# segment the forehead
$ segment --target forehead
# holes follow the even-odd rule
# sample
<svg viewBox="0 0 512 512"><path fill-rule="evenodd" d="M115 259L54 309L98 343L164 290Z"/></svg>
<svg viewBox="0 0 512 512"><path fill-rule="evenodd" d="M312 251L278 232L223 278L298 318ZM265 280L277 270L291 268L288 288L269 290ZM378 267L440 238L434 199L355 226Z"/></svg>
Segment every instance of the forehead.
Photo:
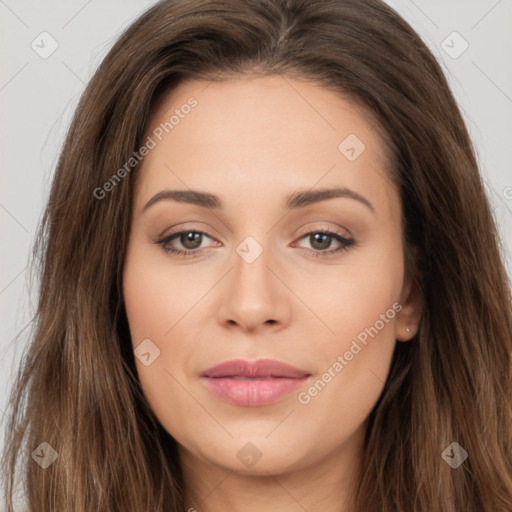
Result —
<svg viewBox="0 0 512 512"><path fill-rule="evenodd" d="M374 117L348 98L315 83L277 75L261 78L244 78L215 82L185 81L161 100L153 112L144 139L151 137L156 144L142 162L137 196L141 201L160 187L204 189L220 196L258 194L263 198L271 191L333 186L345 186L371 197L392 215L396 215L391 204L397 197L386 171L388 164L388 148L379 133Z"/></svg>

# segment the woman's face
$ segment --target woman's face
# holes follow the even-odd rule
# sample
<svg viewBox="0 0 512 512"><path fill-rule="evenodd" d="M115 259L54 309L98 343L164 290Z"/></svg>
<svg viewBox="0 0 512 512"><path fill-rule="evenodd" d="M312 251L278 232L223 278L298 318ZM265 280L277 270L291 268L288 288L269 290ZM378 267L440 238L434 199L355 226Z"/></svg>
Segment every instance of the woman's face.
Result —
<svg viewBox="0 0 512 512"><path fill-rule="evenodd" d="M279 474L292 469L305 468L337 455L354 454L368 417L386 381L396 340L407 340L416 333L409 283L405 283L399 195L385 175L386 149L369 119L344 98L316 84L274 76L213 83L194 81L183 83L162 102L153 116L144 139L146 154L139 169L124 276L124 296L141 387L161 424L179 443L182 456L242 473ZM235 360L239 362L213 369L216 365Z"/></svg>

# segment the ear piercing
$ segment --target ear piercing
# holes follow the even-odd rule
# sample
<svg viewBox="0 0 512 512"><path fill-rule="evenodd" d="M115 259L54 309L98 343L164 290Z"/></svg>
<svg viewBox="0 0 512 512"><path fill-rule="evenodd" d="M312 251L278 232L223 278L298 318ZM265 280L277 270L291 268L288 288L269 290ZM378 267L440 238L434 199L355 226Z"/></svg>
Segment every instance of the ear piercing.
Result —
<svg viewBox="0 0 512 512"><path fill-rule="evenodd" d="M410 328L407 327L406 330L408 332L410 332Z"/></svg>

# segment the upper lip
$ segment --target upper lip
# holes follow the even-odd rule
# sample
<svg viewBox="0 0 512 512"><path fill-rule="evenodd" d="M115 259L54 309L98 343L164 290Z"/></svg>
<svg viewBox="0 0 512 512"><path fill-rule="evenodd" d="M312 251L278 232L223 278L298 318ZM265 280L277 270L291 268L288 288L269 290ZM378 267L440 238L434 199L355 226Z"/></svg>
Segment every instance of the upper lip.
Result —
<svg viewBox="0 0 512 512"><path fill-rule="evenodd" d="M289 378L304 378L311 374L306 371L276 360L268 359L263 359L252 361L238 359L223 362L208 369L203 372L201 376L212 378L233 377L256 378L282 377Z"/></svg>

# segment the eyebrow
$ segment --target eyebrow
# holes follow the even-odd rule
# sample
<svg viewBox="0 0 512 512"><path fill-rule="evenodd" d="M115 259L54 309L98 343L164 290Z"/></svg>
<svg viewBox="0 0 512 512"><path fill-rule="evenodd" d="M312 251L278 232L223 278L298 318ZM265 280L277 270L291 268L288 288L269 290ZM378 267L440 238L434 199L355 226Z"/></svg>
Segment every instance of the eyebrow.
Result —
<svg viewBox="0 0 512 512"><path fill-rule="evenodd" d="M300 190L291 194L286 198L285 207L289 209L295 209L305 207L309 205L330 199L337 198L347 198L355 200L363 204L367 207L374 213L376 212L374 206L364 197L354 191L344 187L335 187L313 190ZM169 200L196 205L204 208L217 210L222 209L222 202L220 198L214 194L202 192L194 190L162 190L149 199L143 209L143 212L156 203L165 200Z"/></svg>

